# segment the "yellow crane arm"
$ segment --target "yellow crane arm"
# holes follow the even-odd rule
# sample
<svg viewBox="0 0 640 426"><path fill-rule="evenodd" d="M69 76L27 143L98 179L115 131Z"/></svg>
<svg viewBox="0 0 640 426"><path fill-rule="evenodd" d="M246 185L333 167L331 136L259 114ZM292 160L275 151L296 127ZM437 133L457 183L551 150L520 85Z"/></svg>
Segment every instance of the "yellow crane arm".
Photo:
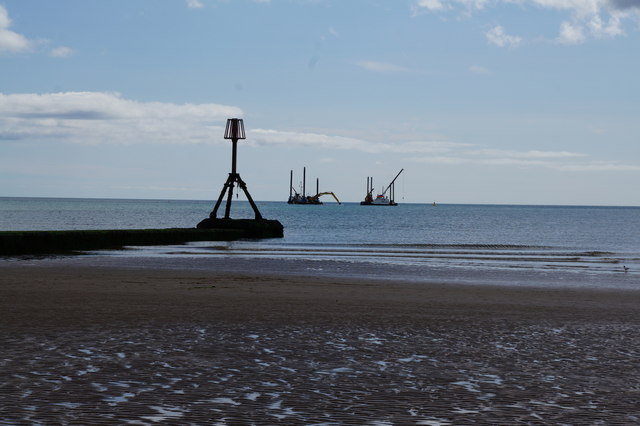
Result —
<svg viewBox="0 0 640 426"><path fill-rule="evenodd" d="M317 199L319 199L320 196L325 195L332 195L334 199L335 199L338 204L342 204L341 203L338 199L336 195L332 192L322 192L317 194L312 198Z"/></svg>

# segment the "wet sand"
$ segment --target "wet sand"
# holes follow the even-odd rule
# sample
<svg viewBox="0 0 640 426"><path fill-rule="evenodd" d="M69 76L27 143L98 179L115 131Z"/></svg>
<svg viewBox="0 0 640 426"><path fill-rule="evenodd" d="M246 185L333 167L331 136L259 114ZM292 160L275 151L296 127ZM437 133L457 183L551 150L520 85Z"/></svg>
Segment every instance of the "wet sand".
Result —
<svg viewBox="0 0 640 426"><path fill-rule="evenodd" d="M550 289L452 285L306 277L221 274L199 271L66 267L31 267L0 266L0 423L114 423L149 424L155 422L210 424L468 424L472 423L573 424L626 424L640 422L640 367L640 292Z"/></svg>

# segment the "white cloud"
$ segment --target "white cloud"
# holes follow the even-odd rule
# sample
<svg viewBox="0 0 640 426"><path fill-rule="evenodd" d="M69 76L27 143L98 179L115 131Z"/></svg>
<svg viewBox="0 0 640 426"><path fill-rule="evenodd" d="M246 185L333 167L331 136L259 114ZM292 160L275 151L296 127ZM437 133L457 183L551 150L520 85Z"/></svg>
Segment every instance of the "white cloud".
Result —
<svg viewBox="0 0 640 426"><path fill-rule="evenodd" d="M586 39L583 32L583 28L581 25L577 25L566 21L561 24L560 29L559 35L557 41L562 44L578 44L583 43Z"/></svg>
<svg viewBox="0 0 640 426"><path fill-rule="evenodd" d="M629 165L613 163L593 162L594 163L578 164L570 164L556 165L552 168L563 171L588 172L592 171L601 172L617 172L636 171L640 171L640 166L634 165Z"/></svg>
<svg viewBox="0 0 640 426"><path fill-rule="evenodd" d="M435 164L454 165L458 165L471 163L471 160L467 158L452 156L431 156L427 157L414 157L405 159L408 161L422 163Z"/></svg>
<svg viewBox="0 0 640 426"><path fill-rule="evenodd" d="M624 35L624 22L629 21L635 22L637 26L640 22L640 1L636 0L496 0L492 1L480 0L414 0L411 7L414 16L420 12L435 13L456 13L463 16L469 16L474 12L480 11L492 6L512 6L526 13L527 6L557 12L559 16L558 29L558 35L554 37L543 36L543 38L552 39L559 43L568 44L577 44L585 42L590 38L609 38ZM498 25L486 34L490 43L500 46L512 46L515 39L503 38L503 32L502 27Z"/></svg>
<svg viewBox="0 0 640 426"><path fill-rule="evenodd" d="M408 72L413 71L407 68L392 64L380 62L372 61L360 61L355 63L356 65L366 70L376 72L385 73Z"/></svg>
<svg viewBox="0 0 640 426"><path fill-rule="evenodd" d="M326 163L324 164L331 163L335 163L335 158L331 157L323 157L318 160L319 163Z"/></svg>
<svg viewBox="0 0 640 426"><path fill-rule="evenodd" d="M436 11L444 9L444 6L441 0L417 0L415 6L417 8L422 8L426 9L430 11Z"/></svg>
<svg viewBox="0 0 640 426"><path fill-rule="evenodd" d="M336 149L353 150L370 153L439 153L472 146L468 144L440 141L413 141L389 143L377 143L355 138L314 133L294 132L281 131L269 129L255 129L247 131L248 135L247 143L259 145L301 146L328 149Z"/></svg>
<svg viewBox="0 0 640 426"><path fill-rule="evenodd" d="M411 6L412 11L414 16L422 12L444 12L462 10L462 14L468 16L475 10L482 10L489 1L490 0L415 0Z"/></svg>
<svg viewBox="0 0 640 426"><path fill-rule="evenodd" d="M204 6L204 5L201 0L187 0L187 6L190 8L195 8L193 9L199 8L203 8Z"/></svg>
<svg viewBox="0 0 640 426"><path fill-rule="evenodd" d="M469 71L476 74L488 74L489 72L490 71L486 68L478 65L472 65L471 67L470 65Z"/></svg>
<svg viewBox="0 0 640 426"><path fill-rule="evenodd" d="M51 50L50 55L50 56L58 58L64 58L72 56L75 52L74 50L68 47L62 46L61 46Z"/></svg>
<svg viewBox="0 0 640 426"><path fill-rule="evenodd" d="M44 94L0 94L0 141L48 141L90 144L147 144L168 143L172 144L221 142L219 135L223 133L223 126L227 118L242 116L242 110L236 107L216 104L178 104L154 102L140 102L124 98L116 93L94 92L67 92ZM472 145L443 141L417 141L382 143L371 142L357 138L306 132L296 132L247 128L247 144L278 146L297 146L330 149L344 149L375 153L441 153L453 150L472 147Z"/></svg>
<svg viewBox="0 0 640 426"><path fill-rule="evenodd" d="M247 142L259 145L300 146L334 149L350 149L371 152L372 147L368 146L367 142L360 139L312 133L281 131L269 129L254 129L247 132L251 137L248 136Z"/></svg>
<svg viewBox="0 0 640 426"><path fill-rule="evenodd" d="M471 153L487 156L498 157L521 158L566 158L585 157L587 154L562 151L541 151L537 150L521 151L508 150L486 149L475 151Z"/></svg>
<svg viewBox="0 0 640 426"><path fill-rule="evenodd" d="M237 107L214 104L178 104L154 102L139 102L126 99L115 93L93 92L67 92L46 94L0 94L0 140L53 140L65 142L89 144L108 143L200 143L214 141L222 130L216 128L217 133L213 132L211 123L217 121L224 125L226 118L242 115L242 111Z"/></svg>
<svg viewBox="0 0 640 426"><path fill-rule="evenodd" d="M155 102L140 102L124 98L117 93L91 92L67 92L47 94L0 94L0 141L61 142L87 144L169 144L224 143L221 137L226 118L243 116L242 110L236 107L216 104L179 104ZM472 144L437 140L418 140L381 143L350 137L317 133L284 131L248 127L246 144L259 146L306 147L330 150L351 150L369 153L411 154L407 161L453 165L509 166L542 168L567 171L640 171L639 165L589 161L587 154L565 151L528 150L524 151L480 148ZM325 162L335 157L322 157Z"/></svg>
<svg viewBox="0 0 640 426"><path fill-rule="evenodd" d="M522 39L519 37L506 34L502 26L495 26L495 27L486 32L485 35L489 43L495 45L499 47L516 47L521 43Z"/></svg>
<svg viewBox="0 0 640 426"><path fill-rule="evenodd" d="M450 165L506 166L526 168L539 168L571 172L617 172L640 171L640 165L626 164L621 164L613 162L589 161L586 154L561 151L543 151L535 150L523 151L488 149L480 150L457 150L443 156L414 156L405 160L420 163Z"/></svg>
<svg viewBox="0 0 640 426"><path fill-rule="evenodd" d="M6 9L3 5L0 5L0 53L5 52L14 53L27 51L32 47L32 42L30 41L22 35L10 30L11 24L11 20Z"/></svg>
<svg viewBox="0 0 640 426"><path fill-rule="evenodd" d="M409 142L398 143L393 145L393 151L401 153L429 153L433 154L440 153L444 153L473 147L473 144L453 142L443 141L407 141Z"/></svg>
<svg viewBox="0 0 640 426"><path fill-rule="evenodd" d="M608 37L614 37L620 35L624 33L622 28L620 16L616 15L610 17L607 23L598 15L594 15L588 23L589 28L591 33L595 36L599 38Z"/></svg>

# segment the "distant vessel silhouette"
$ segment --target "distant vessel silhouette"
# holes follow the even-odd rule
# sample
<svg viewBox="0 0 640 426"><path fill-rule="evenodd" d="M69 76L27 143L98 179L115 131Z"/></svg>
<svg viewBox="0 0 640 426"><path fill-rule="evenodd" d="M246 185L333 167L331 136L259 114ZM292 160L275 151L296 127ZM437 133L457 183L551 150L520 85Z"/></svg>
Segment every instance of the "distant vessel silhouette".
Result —
<svg viewBox="0 0 640 426"><path fill-rule="evenodd" d="M367 177L367 193L365 197L364 201L360 202L360 205L385 206L397 206L397 203L394 201L395 189L394 183L395 181L403 171L403 168L400 171L382 193L373 198L373 180L371 177ZM390 189L390 198L386 195Z"/></svg>
<svg viewBox="0 0 640 426"><path fill-rule="evenodd" d="M290 179L290 194L287 203L290 204L303 204L320 205L324 204L320 201L320 197L324 195L331 195L335 199L338 204L342 204L337 197L333 192L319 192L319 180L317 177L316 186L316 194L312 196L306 196L306 167L303 168L303 173L302 194L298 193L293 186L293 170L291 170Z"/></svg>

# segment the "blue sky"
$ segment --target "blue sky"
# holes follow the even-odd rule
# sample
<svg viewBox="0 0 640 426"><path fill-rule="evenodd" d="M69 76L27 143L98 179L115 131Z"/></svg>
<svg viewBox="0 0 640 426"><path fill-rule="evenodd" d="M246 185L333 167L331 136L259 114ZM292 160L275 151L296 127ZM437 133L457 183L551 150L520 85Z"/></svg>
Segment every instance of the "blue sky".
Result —
<svg viewBox="0 0 640 426"><path fill-rule="evenodd" d="M365 196L366 177L371 175L378 190L402 168L406 169L395 187L398 202L537 204L640 205L640 83L640 0L369 0L165 0L90 1L0 0L0 196L216 199L230 169L230 143L222 138L226 118L243 117L248 139L240 142L238 169L256 200L287 200L290 169L294 169L297 189L306 165L308 186L315 190L315 178L319 176L321 190L335 192L343 201L358 201Z"/></svg>

